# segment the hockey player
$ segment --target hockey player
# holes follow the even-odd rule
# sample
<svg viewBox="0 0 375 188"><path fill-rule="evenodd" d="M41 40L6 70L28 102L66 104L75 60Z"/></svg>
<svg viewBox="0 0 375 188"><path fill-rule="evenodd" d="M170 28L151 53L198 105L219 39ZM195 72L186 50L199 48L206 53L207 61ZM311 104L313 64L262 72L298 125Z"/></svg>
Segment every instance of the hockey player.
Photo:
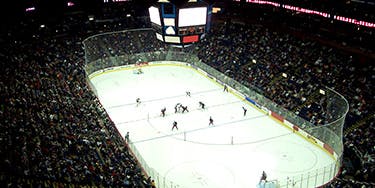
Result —
<svg viewBox="0 0 375 188"><path fill-rule="evenodd" d="M191 97L191 92L190 91L186 91L186 96Z"/></svg>
<svg viewBox="0 0 375 188"><path fill-rule="evenodd" d="M136 106L138 107L141 103L140 98L137 98L136 101Z"/></svg>
<svg viewBox="0 0 375 188"><path fill-rule="evenodd" d="M224 92L228 92L228 88L227 85L224 85L224 89L223 90Z"/></svg>
<svg viewBox="0 0 375 188"><path fill-rule="evenodd" d="M266 182L267 180L267 176L265 172L263 170L260 181L259 183L263 181Z"/></svg>
<svg viewBox="0 0 375 188"><path fill-rule="evenodd" d="M177 122L175 121L173 122L172 131L174 130L175 127L178 131Z"/></svg>
<svg viewBox="0 0 375 188"><path fill-rule="evenodd" d="M189 109L188 111L187 106L182 106L181 104L182 112L182 113L187 112L189 112Z"/></svg>
<svg viewBox="0 0 375 188"><path fill-rule="evenodd" d="M125 138L125 140L128 144L129 140L129 132L127 132Z"/></svg>
<svg viewBox="0 0 375 188"><path fill-rule="evenodd" d="M213 125L213 120L211 116L210 115L209 122L209 126L212 125Z"/></svg>
<svg viewBox="0 0 375 188"><path fill-rule="evenodd" d="M165 117L166 108L165 106L162 110L161 108L161 116L164 117Z"/></svg>
<svg viewBox="0 0 375 188"><path fill-rule="evenodd" d="M247 110L245 107L242 107L243 111L243 116L246 116Z"/></svg>
<svg viewBox="0 0 375 188"><path fill-rule="evenodd" d="M180 110L181 103L177 103L174 108L175 109L175 113L179 112Z"/></svg>
<svg viewBox="0 0 375 188"><path fill-rule="evenodd" d="M199 101L199 104L200 108L205 109L205 104L203 102Z"/></svg>

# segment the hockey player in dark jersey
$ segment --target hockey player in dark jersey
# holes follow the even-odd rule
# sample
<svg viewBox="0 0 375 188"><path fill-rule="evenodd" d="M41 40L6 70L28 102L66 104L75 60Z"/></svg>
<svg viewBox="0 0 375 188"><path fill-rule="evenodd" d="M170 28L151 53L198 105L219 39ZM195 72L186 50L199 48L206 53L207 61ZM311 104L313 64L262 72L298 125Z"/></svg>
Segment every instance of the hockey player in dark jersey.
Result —
<svg viewBox="0 0 375 188"><path fill-rule="evenodd" d="M245 107L242 107L243 111L243 115L246 116L247 110Z"/></svg>
<svg viewBox="0 0 375 188"><path fill-rule="evenodd" d="M199 104L200 108L205 109L205 104L203 102L199 101Z"/></svg>
<svg viewBox="0 0 375 188"><path fill-rule="evenodd" d="M224 85L224 89L223 90L224 92L228 92L228 86L226 85Z"/></svg>
<svg viewBox="0 0 375 188"><path fill-rule="evenodd" d="M213 120L211 116L210 115L209 121L209 125L214 125L213 122Z"/></svg>
<svg viewBox="0 0 375 188"><path fill-rule="evenodd" d="M138 107L141 103L141 102L140 98L137 98L136 101L136 106Z"/></svg>
<svg viewBox="0 0 375 188"><path fill-rule="evenodd" d="M165 117L166 108L165 106L162 110L161 108L161 116L164 117Z"/></svg>
<svg viewBox="0 0 375 188"><path fill-rule="evenodd" d="M188 108L186 107L188 106L182 106L181 104L182 112L182 113L187 112L189 112Z"/></svg>
<svg viewBox="0 0 375 188"><path fill-rule="evenodd" d="M175 121L173 122L172 131L174 130L175 127L178 131L177 122Z"/></svg>
<svg viewBox="0 0 375 188"><path fill-rule="evenodd" d="M267 175L263 170L260 180L260 182L265 181L266 183L267 179Z"/></svg>

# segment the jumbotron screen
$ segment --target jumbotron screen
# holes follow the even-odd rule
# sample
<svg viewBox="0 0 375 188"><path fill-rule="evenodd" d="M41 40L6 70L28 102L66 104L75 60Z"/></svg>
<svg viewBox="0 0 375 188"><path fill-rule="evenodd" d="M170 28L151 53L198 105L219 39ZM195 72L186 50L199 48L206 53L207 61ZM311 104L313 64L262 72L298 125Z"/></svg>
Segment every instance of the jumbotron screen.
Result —
<svg viewBox="0 0 375 188"><path fill-rule="evenodd" d="M182 46L198 42L204 37L206 32L209 28L212 10L212 7L207 4L203 2L189 2L183 7L177 6L171 3L167 2L159 2L153 6L149 7L149 13L151 25L156 34L156 38L159 40L169 44L182 45Z"/></svg>
<svg viewBox="0 0 375 188"><path fill-rule="evenodd" d="M179 10L178 25L179 27L194 26L201 25L205 25L207 20L207 7L197 7L193 8L184 8Z"/></svg>
<svg viewBox="0 0 375 188"><path fill-rule="evenodd" d="M152 6L149 8L150 20L151 22L161 26L161 20L159 10L158 8Z"/></svg>

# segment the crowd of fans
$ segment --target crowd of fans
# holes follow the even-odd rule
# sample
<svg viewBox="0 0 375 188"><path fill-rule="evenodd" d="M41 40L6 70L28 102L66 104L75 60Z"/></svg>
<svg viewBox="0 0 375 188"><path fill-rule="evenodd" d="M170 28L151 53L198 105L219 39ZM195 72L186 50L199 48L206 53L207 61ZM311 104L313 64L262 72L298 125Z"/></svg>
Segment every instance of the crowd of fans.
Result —
<svg viewBox="0 0 375 188"><path fill-rule="evenodd" d="M319 93L319 89L323 89L326 86L334 89L346 97L350 105L345 127L345 147L355 147L355 153L346 152L348 158L352 157L350 162L346 163L342 175L348 177L354 177L354 179L367 182L372 181L375 168L374 161L375 152L374 143L371 138L374 132L373 122L374 118L374 90L373 83L375 78L373 74L375 67L369 62L362 62L350 52L342 52L329 46L323 46L317 42L307 39L300 39L289 34L272 31L260 25L225 24L219 29L214 30L212 34L197 46L199 56L204 62L229 75L245 85L252 87L259 88L267 98L308 120L315 125L323 125L329 122L330 118L326 115L324 96ZM362 162L353 165L357 160Z"/></svg>
<svg viewBox="0 0 375 188"><path fill-rule="evenodd" d="M280 30L283 26L287 27L289 31L294 30L315 35L323 43L327 41L334 41L342 47L356 48L359 51L367 53L373 53L375 49L373 44L374 42L374 28L348 23L347 22L335 19L334 15L366 22L375 23L373 11L375 5L370 5L363 1L344 1L340 2L334 1L293 1L289 2L279 1L279 3L299 7L306 8L311 10L320 11L330 14L330 17L324 17L315 14L301 13L294 10L285 9L266 4L258 4L256 0L255 3L235 3L231 10L232 11L225 11L225 15L226 19L230 19L234 17L245 17L249 20L258 20L262 25L266 25L269 27L276 27Z"/></svg>
<svg viewBox="0 0 375 188"><path fill-rule="evenodd" d="M86 82L86 75L83 68L84 64L83 51L80 42L82 38L36 38L25 41L13 40L3 45L1 51L3 72L0 76L1 99L1 137L0 141L1 147L0 178L2 187L22 187L29 184L34 186L49 187L53 185L78 185L133 187L145 187L150 183L147 179L113 124Z"/></svg>
<svg viewBox="0 0 375 188"><path fill-rule="evenodd" d="M375 69L371 64L362 64L354 60L353 56L338 51L332 48L320 45L319 43L308 40L300 40L290 35L272 32L265 28L258 25L246 26L238 24L231 24L215 31L211 36L198 45L198 53L201 59L212 66L225 73L235 78L240 82L249 86L254 86L260 89L269 98L295 112L306 119L310 120L314 124L326 124L322 121L326 115L321 109L317 109L318 111L307 114L305 108L310 108L322 106L321 95L319 95L319 90L326 86L334 89L345 96L349 99L351 116L349 120L355 122L362 116L366 116L371 113L371 103L374 99L371 91L373 77L370 73ZM307 105L302 105L308 102L312 102L311 106Z"/></svg>
<svg viewBox="0 0 375 188"><path fill-rule="evenodd" d="M81 44L82 39L91 34L82 30L72 35L57 37L42 37L36 35L20 40L9 35L0 46L3 72L0 76L1 101L0 116L2 123L0 134L0 158L0 179L2 187L19 186L30 184L42 187L51 187L51 185L80 185L132 187L151 187L151 179L145 176L112 122L89 87L84 69L84 56ZM344 154L344 166L339 179L327 186L334 187L350 187L354 185L373 186L375 144L371 137L374 131L374 110L372 106L374 102L373 84L375 67L366 61L360 62L356 55L329 47L309 39L301 39L289 34L276 32L260 25L248 25L228 23L214 26L211 32L202 42L182 50L191 53L196 53L205 63L230 76L246 86L259 89L263 95L314 124L323 126L328 120L321 97L318 92L322 85L334 88L349 100L350 108L346 124L345 147L348 152ZM93 49L91 55L94 59L127 54L163 50L168 48L157 40L152 32L144 32L126 36L115 34L109 38L87 47L102 49L98 50ZM126 24L113 23L99 26L88 26L92 33L129 28ZM141 40L128 43L136 38ZM68 33L73 28L65 28Z"/></svg>

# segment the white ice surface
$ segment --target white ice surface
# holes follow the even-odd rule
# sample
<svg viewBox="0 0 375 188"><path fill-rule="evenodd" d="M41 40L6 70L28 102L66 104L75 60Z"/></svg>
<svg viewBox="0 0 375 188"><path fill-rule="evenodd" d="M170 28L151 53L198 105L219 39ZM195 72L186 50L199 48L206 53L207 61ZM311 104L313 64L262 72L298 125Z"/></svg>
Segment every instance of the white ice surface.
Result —
<svg viewBox="0 0 375 188"><path fill-rule="evenodd" d="M134 74L132 70L123 70L102 74L91 79L93 84L97 91L101 102L123 136L129 131L131 140L149 166L155 169L158 173L182 187L191 188L246 188L257 187L262 171L266 172L269 180L275 179L284 180L288 177L294 177L308 171L319 172L321 168L334 163L333 159L318 147L313 145L275 121L265 114L251 106L229 92L223 92L223 87L190 68L175 66L153 66L151 67L143 67L143 74ZM174 113L174 106L178 103L188 106L189 113ZM326 183L331 177L318 177L315 181L319 185ZM171 131L173 121L178 121L178 130ZM160 110L166 106L166 117L160 117ZM206 104L206 110L199 109L199 100ZM310 184L306 185L301 183L294 187L315 187ZM210 115L214 120L214 126L208 126ZM142 101L141 105L137 106L135 100L139 97ZM242 106L248 109L247 115L243 116ZM185 95L186 90L191 92L191 98Z"/></svg>

